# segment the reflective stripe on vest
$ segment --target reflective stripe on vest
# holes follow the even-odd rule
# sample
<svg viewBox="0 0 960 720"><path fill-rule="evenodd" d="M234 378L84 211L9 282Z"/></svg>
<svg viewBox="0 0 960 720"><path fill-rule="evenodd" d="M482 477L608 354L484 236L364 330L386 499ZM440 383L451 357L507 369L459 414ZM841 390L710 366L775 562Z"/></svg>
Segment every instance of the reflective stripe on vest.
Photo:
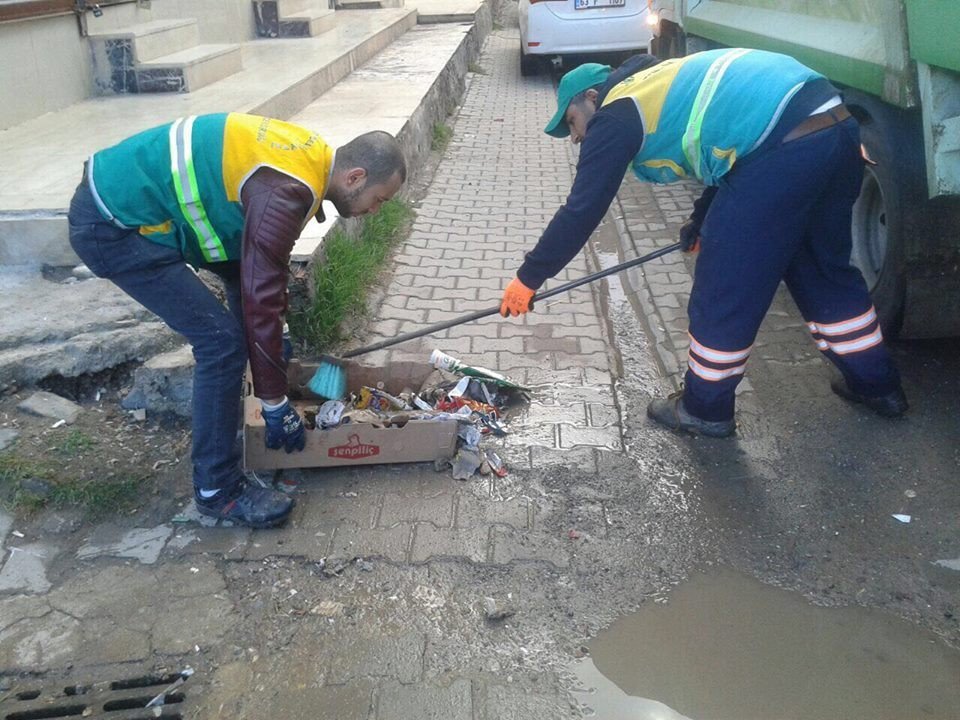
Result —
<svg viewBox="0 0 960 720"><path fill-rule="evenodd" d="M176 120L170 127L170 150L171 170L177 198L182 214L197 236L203 256L207 262L215 262L227 260L227 255L221 240L212 226L201 200L192 155L192 131L196 115Z"/></svg>
<svg viewBox="0 0 960 720"><path fill-rule="evenodd" d="M721 56L711 64L700 86L694 101L682 141L683 152L690 166L698 179L702 179L701 168L701 136L703 120L710 103L724 75L731 64L737 59L751 51L747 49L737 49Z"/></svg>

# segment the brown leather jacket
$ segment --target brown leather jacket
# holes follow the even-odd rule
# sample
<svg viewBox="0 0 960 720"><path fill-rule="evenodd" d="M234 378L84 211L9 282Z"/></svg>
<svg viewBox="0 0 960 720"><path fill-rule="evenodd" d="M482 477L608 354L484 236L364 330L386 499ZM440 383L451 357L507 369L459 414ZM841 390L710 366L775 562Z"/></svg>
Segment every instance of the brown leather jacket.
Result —
<svg viewBox="0 0 960 720"><path fill-rule="evenodd" d="M282 326L285 313L290 254L295 243L310 218L308 214L313 204L312 192L306 185L271 168L260 168L244 184L240 194L245 216L241 262L241 289L247 348L252 371L255 395L260 398L278 398L287 394L286 364L282 356Z"/></svg>

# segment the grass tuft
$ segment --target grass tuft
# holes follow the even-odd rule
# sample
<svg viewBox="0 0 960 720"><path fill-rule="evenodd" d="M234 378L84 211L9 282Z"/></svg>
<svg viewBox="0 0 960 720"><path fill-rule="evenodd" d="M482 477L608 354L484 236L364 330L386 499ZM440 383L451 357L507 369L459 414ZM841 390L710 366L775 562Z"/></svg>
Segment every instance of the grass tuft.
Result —
<svg viewBox="0 0 960 720"><path fill-rule="evenodd" d="M90 449L95 445L94 440L80 429L72 429L67 435L62 443L57 449L62 455L69 456L73 456L81 454Z"/></svg>
<svg viewBox="0 0 960 720"><path fill-rule="evenodd" d="M438 123L433 126L431 148L433 151L442 153L448 145L453 135L453 130L447 125L443 123Z"/></svg>
<svg viewBox="0 0 960 720"><path fill-rule="evenodd" d="M74 507L80 509L89 517L96 518L133 506L146 478L125 477L97 478L79 478L70 474L69 468L61 463L27 460L14 453L0 453L0 497L6 507L13 511L29 514L46 507Z"/></svg>
<svg viewBox="0 0 960 720"><path fill-rule="evenodd" d="M324 353L344 338L341 328L344 320L350 315L363 312L368 287L376 283L391 249L406 233L414 212L406 201L395 198L382 205L378 213L363 219L359 237L352 239L340 228L335 229L324 241L325 262L314 267L312 282L314 290L312 302L305 308L292 312L289 317L291 332L310 354Z"/></svg>
<svg viewBox="0 0 960 720"><path fill-rule="evenodd" d="M472 73L487 75L488 71L482 66L478 63L474 62L468 63L468 71Z"/></svg>

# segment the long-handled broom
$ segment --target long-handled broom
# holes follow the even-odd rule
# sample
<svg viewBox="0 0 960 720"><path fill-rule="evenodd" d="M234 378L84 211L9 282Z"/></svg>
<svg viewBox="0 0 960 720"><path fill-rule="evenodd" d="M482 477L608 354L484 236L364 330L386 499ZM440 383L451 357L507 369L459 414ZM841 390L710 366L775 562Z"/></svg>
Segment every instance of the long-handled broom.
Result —
<svg viewBox="0 0 960 720"><path fill-rule="evenodd" d="M339 358L323 355L321 364L308 384L309 389L318 396L329 399L341 399L346 393L346 374L341 360L359 356L437 332L499 313L500 306L498 305L379 342L372 345L348 351ZM535 295L531 302L537 302L645 263L680 249L680 243L676 243L636 258Z"/></svg>

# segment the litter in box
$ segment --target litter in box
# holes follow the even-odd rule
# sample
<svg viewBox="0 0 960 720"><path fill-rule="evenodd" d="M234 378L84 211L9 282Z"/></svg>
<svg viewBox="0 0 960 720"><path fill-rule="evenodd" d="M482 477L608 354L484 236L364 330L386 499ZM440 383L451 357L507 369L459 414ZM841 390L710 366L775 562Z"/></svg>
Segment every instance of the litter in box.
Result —
<svg viewBox="0 0 960 720"><path fill-rule="evenodd" d="M507 474L506 467L498 455L490 449L480 447L486 438L505 437L508 433L502 421L508 407L526 399L526 389L502 375L484 368L472 367L438 350L434 350L429 361L437 369L418 389L406 388L394 396L382 389L385 383L378 382L379 387L362 386L341 400L328 400L320 405L303 408L303 418L308 429L319 432L350 423L364 423L379 427L401 426L412 420L423 421L456 420L459 424L456 456L438 464L438 469L450 465L455 479L468 480L480 471L486 474L492 472L501 478Z"/></svg>

